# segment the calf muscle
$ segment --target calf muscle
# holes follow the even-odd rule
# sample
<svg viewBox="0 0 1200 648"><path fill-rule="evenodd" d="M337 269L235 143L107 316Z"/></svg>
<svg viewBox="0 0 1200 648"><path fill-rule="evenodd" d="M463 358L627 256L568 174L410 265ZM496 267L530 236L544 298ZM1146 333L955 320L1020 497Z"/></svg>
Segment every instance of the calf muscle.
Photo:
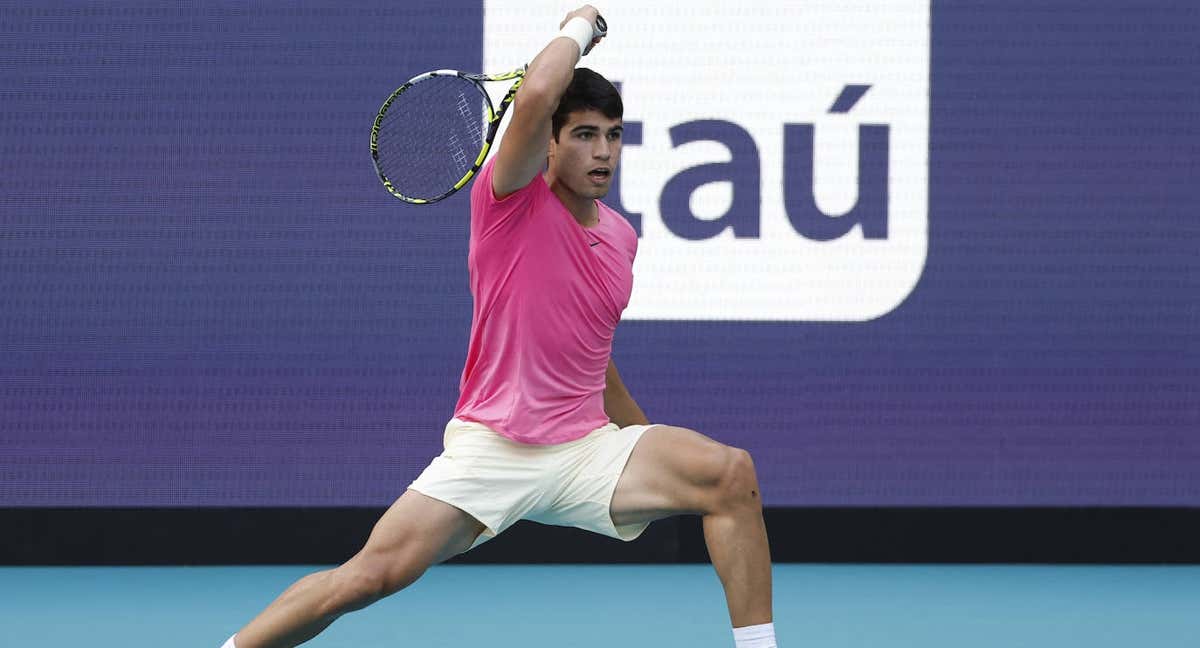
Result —
<svg viewBox="0 0 1200 648"><path fill-rule="evenodd" d="M611 506L612 516L616 524L630 524L674 515L695 513L703 516L704 535L711 559L725 592L731 620L735 628L772 622L772 591L770 553L762 511L762 501L753 461L746 451L724 445L691 430L657 425L647 431L635 449L617 486Z"/></svg>
<svg viewBox="0 0 1200 648"><path fill-rule="evenodd" d="M343 614L363 608L415 582L429 566L467 549L482 530L483 525L466 513L450 505L409 490L395 502L376 524L364 548L341 567L308 575L292 585L247 626L237 633L237 648L270 648L295 646L315 636Z"/></svg>

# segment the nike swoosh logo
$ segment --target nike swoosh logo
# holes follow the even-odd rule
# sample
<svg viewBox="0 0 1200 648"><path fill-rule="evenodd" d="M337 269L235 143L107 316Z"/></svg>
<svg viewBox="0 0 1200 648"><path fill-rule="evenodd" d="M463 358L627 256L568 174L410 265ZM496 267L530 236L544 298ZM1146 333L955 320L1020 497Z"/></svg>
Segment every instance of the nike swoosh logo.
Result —
<svg viewBox="0 0 1200 648"><path fill-rule="evenodd" d="M600 243L600 241L596 241L589 244L589 247L594 247Z"/></svg>

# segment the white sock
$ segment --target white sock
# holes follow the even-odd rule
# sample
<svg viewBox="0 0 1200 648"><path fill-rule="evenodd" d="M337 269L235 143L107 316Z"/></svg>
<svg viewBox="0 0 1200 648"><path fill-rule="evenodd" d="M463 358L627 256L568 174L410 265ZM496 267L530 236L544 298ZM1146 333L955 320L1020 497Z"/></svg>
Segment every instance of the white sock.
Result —
<svg viewBox="0 0 1200 648"><path fill-rule="evenodd" d="M221 648L236 648L235 641L236 634L229 638Z"/></svg>
<svg viewBox="0 0 1200 648"><path fill-rule="evenodd" d="M733 629L736 648L777 648L773 623L736 628Z"/></svg>

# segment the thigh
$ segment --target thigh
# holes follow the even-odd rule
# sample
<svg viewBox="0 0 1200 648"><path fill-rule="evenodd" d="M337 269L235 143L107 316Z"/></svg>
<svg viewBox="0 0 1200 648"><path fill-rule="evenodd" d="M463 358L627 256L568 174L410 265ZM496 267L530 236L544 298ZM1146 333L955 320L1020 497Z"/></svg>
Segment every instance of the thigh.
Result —
<svg viewBox="0 0 1200 648"><path fill-rule="evenodd" d="M432 461L408 489L450 505L466 513L483 525L483 531L476 544L498 535L539 505L547 495L546 483L554 459L552 447L534 446L516 443L480 424L452 421L447 427L445 451Z"/></svg>
<svg viewBox="0 0 1200 648"><path fill-rule="evenodd" d="M619 526L647 522L679 514L703 514L709 507L712 493L728 470L734 449L694 431L678 427L656 425L645 432L635 448L615 488L609 510L614 523Z"/></svg>
<svg viewBox="0 0 1200 648"><path fill-rule="evenodd" d="M546 491L549 496L543 501L544 505L530 510L525 518L545 524L574 527L627 541L635 539L644 531L646 524L614 525L610 510L610 503L621 476L641 438L652 426L636 425L619 428L611 422L578 441L551 448L550 465L547 472Z"/></svg>
<svg viewBox="0 0 1200 648"><path fill-rule="evenodd" d="M384 514L376 523L360 555L375 557L386 557L385 564L427 566L441 562L468 549L485 526L469 514L451 505L412 490L407 490Z"/></svg>

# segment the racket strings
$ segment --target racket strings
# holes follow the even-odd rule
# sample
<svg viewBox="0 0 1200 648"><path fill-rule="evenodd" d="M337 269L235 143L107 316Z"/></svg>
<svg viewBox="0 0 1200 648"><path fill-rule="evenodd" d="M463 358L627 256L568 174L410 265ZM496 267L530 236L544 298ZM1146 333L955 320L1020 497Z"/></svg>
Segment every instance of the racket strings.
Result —
<svg viewBox="0 0 1200 648"><path fill-rule="evenodd" d="M452 189L472 168L485 140L487 117L483 94L473 82L455 76L436 76L418 82L397 96L380 120L377 138L377 163L381 174L389 180L398 192L410 198L433 199Z"/></svg>

